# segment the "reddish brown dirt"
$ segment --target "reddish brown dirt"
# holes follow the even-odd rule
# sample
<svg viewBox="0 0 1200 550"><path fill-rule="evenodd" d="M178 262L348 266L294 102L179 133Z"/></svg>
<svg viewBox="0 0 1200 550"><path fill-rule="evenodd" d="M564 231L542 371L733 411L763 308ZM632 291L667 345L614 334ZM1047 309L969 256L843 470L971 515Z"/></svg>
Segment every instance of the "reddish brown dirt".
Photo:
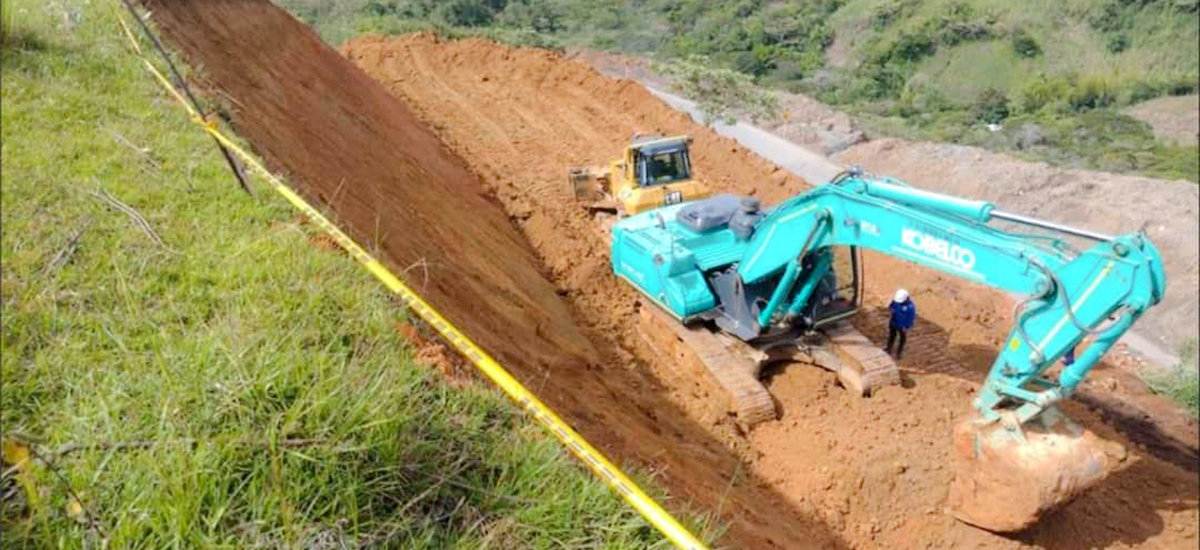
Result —
<svg viewBox="0 0 1200 550"><path fill-rule="evenodd" d="M501 189L482 180L398 99L327 46L305 26L264 0L145 0L165 38L202 72L202 85L227 104L229 119L274 171L281 172L307 197L330 211L360 242L375 243L380 255L400 274L410 265L428 265L428 275L407 277L429 301L494 355L610 457L654 471L676 498L667 504L678 510L693 502L729 525L727 544L743 549L848 548L847 544L819 519L787 507L783 497L756 477L747 476L737 455L679 408L647 371L631 364L588 326L575 323L576 313L559 292L595 283L595 292L605 292L606 271L594 260L601 251L590 252L591 269L574 280L548 281L543 269L562 273L577 264L565 257L545 268L494 196ZM518 150L506 148L507 134L494 128L476 138L499 148L499 157L518 161ZM528 211L517 216L548 231L558 220ZM579 219L575 226L564 225L560 231L582 235L592 230ZM539 132L552 131L527 112Z"/></svg>
<svg viewBox="0 0 1200 550"><path fill-rule="evenodd" d="M856 398L837 388L834 375L812 369L783 368L769 382L784 416L743 437L728 423L710 386L675 371L636 336L638 297L609 274L606 245L596 225L568 196L565 175L570 166L597 164L616 154L633 132L689 133L696 137L694 156L697 173L718 189L754 194L771 203L803 189L803 183L666 107L637 84L605 78L582 64L542 50L516 50L481 41L442 42L426 34L389 39L365 37L346 45L343 53L408 103L489 185L527 237L590 332L603 336L632 368L647 367L671 389L669 397L745 459L733 477L767 484L789 504L784 510L775 502L727 502L720 508L726 514L739 505L757 511L776 527L794 517L816 520L826 531L796 531L793 523L783 528L796 536L787 548L805 548L836 543L855 548L1079 548L1195 548L1198 497L1194 438L1183 442L1174 454L1130 441L1101 403L1074 401L1063 406L1068 415L1103 437L1125 444L1132 451L1117 474L1021 536L1006 539L962 524L942 512L951 475L949 438L952 426L970 410L970 400L1004 336L1010 305L1002 295L877 255L867 256L868 303L884 304L896 285L908 286L921 308L922 323L902 364L910 376L907 386L886 388L870 399ZM734 541L738 547L765 547L755 535L769 524L748 524L733 513ZM863 332L878 339L883 314L871 309L858 321ZM683 494L696 495L696 485L683 482ZM700 491L724 491L723 487L705 484ZM1103 382L1111 369L1101 368L1096 379ZM666 480L679 491L679 480ZM681 452L670 448L662 458Z"/></svg>

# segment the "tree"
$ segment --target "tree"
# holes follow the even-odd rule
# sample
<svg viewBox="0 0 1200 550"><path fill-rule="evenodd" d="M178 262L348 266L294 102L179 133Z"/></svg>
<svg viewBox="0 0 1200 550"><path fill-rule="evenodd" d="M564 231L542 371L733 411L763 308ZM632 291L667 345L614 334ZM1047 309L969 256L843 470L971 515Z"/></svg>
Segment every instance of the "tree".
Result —
<svg viewBox="0 0 1200 550"><path fill-rule="evenodd" d="M707 58L702 56L692 56L684 60L676 60L658 67L659 71L674 77L674 81L684 95L696 101L707 125L719 120L729 124L735 123L739 114L747 116L756 122L776 116L779 110L779 104L775 96L755 86L753 80L747 75L730 69L718 68Z"/></svg>
<svg viewBox="0 0 1200 550"><path fill-rule="evenodd" d="M437 15L446 25L472 27L487 26L492 22L493 14L489 6L477 0L454 0L441 5L438 9Z"/></svg>
<svg viewBox="0 0 1200 550"><path fill-rule="evenodd" d="M498 19L500 23L511 27L529 29L542 33L554 33L565 30L565 12L561 6L549 0L517 0L508 3Z"/></svg>
<svg viewBox="0 0 1200 550"><path fill-rule="evenodd" d="M1007 96L1000 90L993 88L987 88L981 92L973 107L973 111L977 119L983 122L991 124L998 124L1010 115Z"/></svg>
<svg viewBox="0 0 1200 550"><path fill-rule="evenodd" d="M1012 45L1014 52L1023 57L1030 58L1036 57L1042 54L1042 49L1035 39L1023 31L1017 31L1012 34L1011 39Z"/></svg>

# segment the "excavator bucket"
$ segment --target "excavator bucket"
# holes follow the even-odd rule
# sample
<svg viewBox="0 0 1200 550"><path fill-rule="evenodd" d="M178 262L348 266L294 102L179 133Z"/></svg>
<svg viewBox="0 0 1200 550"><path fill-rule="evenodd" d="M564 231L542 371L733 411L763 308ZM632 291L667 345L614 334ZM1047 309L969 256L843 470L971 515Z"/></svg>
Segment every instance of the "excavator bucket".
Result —
<svg viewBox="0 0 1200 550"><path fill-rule="evenodd" d="M1122 445L1104 440L1076 424L1052 407L1020 428L1010 427L1001 422L985 422L976 416L958 424L954 432L954 459L955 477L948 496L949 512L962 521L994 532L1017 532L1032 526L1041 516L1065 505L1110 474L1126 457Z"/></svg>

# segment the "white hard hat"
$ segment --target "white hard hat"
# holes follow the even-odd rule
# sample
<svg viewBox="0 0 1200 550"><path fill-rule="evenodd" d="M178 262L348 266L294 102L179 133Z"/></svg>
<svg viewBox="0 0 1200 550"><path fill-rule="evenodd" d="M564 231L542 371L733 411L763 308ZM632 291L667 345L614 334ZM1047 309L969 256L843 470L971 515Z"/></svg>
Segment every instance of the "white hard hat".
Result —
<svg viewBox="0 0 1200 550"><path fill-rule="evenodd" d="M909 297L908 292L904 289L898 289L894 296L894 302L901 303L906 301Z"/></svg>

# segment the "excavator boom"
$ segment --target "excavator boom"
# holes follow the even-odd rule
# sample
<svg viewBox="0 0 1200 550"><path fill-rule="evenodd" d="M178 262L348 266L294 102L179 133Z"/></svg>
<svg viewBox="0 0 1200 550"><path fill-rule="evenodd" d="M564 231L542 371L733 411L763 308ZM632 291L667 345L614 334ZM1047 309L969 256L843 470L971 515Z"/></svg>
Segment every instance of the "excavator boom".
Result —
<svg viewBox="0 0 1200 550"><path fill-rule="evenodd" d="M1109 452L1053 408L1054 403L1072 394L1100 358L1145 311L1162 299L1166 282L1160 254L1144 234L1108 236L997 211L994 204L925 192L895 181L852 172L762 212L753 201L729 196L659 209L620 221L613 228L612 268L680 323L703 319L743 342L761 342L784 332L815 329L830 316L828 306L841 300L832 250L867 248L1023 296L1014 311L1014 326L973 405L979 414L958 431L959 479L950 494L959 519L994 530L1009 531L1026 527L1044 512L1068 501L1107 474ZM990 225L998 219L1088 238L1095 243L1081 252L1057 237L1003 230ZM1046 375L1060 357L1086 344L1079 357L1056 377ZM1016 499L1024 509L1000 515L989 510Z"/></svg>

